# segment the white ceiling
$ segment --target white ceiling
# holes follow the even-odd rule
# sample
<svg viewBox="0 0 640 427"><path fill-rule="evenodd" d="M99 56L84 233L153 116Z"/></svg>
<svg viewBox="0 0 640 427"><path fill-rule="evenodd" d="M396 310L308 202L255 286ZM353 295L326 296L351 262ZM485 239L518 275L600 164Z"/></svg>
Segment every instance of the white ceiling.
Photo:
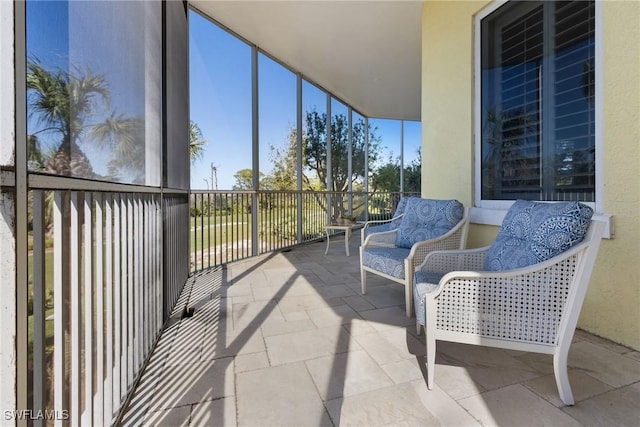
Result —
<svg viewBox="0 0 640 427"><path fill-rule="evenodd" d="M199 10L325 89L368 117L420 120L421 88L421 1L243 1L191 0L191 4Z"/></svg>

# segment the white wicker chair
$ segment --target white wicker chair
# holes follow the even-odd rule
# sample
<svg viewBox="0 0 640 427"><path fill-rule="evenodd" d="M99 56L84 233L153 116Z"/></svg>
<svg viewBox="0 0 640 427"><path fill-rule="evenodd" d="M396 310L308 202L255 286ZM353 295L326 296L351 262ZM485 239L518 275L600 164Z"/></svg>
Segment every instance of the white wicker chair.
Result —
<svg viewBox="0 0 640 427"><path fill-rule="evenodd" d="M361 238L361 245L364 244L366 238L369 234L393 230L398 227L404 214L404 209L407 202L411 197L401 197L396 208L394 215L391 219L383 220L372 220L365 222L360 234Z"/></svg>
<svg viewBox="0 0 640 427"><path fill-rule="evenodd" d="M421 264L427 254L435 250L460 249L466 247L466 242L470 216L470 208L463 208L462 219L447 232L437 237L427 240L419 241L408 248L396 247L399 229L389 231L369 234L360 248L361 289L363 295L367 290L366 276L368 272L381 276L405 286L405 302L407 318L413 315L413 281L415 268ZM420 203L429 203L429 199L418 199ZM374 262L370 259L374 251L376 252ZM403 217L402 221L409 221L409 217Z"/></svg>
<svg viewBox="0 0 640 427"><path fill-rule="evenodd" d="M430 252L416 273L415 299L418 334L421 323L425 325L426 345L427 385L430 390L433 386L436 348L436 340L487 346L553 355L555 377L560 397L566 405L573 405L574 401L567 373L567 357L604 229L604 223L592 219L582 241L569 249L545 261L526 267L504 271L483 271L489 247L468 250Z"/></svg>

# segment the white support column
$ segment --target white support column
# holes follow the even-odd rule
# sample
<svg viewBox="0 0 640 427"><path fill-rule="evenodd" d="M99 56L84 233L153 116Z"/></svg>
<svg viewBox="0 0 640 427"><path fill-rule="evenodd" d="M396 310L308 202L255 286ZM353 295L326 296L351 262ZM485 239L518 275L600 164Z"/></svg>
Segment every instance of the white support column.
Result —
<svg viewBox="0 0 640 427"><path fill-rule="evenodd" d="M14 2L0 2L0 51L4 54L0 55L0 166L12 164L15 144L15 93L14 70ZM16 395L16 372L17 368L16 345L16 298L1 298L0 303L0 340L3 344L0 348L0 377L3 385L0 389L0 407L6 410L12 410L17 409ZM5 295L13 297L16 293L16 261L15 242L13 224L15 217L15 207L13 197L0 192L0 282Z"/></svg>

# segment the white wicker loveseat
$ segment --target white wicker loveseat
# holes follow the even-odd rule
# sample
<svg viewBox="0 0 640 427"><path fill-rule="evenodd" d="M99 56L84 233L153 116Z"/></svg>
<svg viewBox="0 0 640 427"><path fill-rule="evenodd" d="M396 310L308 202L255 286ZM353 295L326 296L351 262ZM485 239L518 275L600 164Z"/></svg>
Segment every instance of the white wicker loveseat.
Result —
<svg viewBox="0 0 640 427"><path fill-rule="evenodd" d="M420 265L428 253L435 250L460 249L465 248L469 221L469 210L456 200L438 200L409 197L398 228L388 231L369 234L360 248L361 289L364 295L367 290L366 276L368 272L381 276L405 286L405 297L406 313L409 318L413 313L413 280L415 268Z"/></svg>
<svg viewBox="0 0 640 427"><path fill-rule="evenodd" d="M567 357L600 243L604 227L603 222L590 220L593 212L588 206L575 202L542 203L517 201L508 212L494 243L489 247L460 251L440 251L430 253L416 272L414 294L418 333L421 325L425 326L426 342L427 385L430 390L433 386L436 348L436 340L488 346L553 355L555 377L560 397L565 404L572 405L574 401L568 378Z"/></svg>

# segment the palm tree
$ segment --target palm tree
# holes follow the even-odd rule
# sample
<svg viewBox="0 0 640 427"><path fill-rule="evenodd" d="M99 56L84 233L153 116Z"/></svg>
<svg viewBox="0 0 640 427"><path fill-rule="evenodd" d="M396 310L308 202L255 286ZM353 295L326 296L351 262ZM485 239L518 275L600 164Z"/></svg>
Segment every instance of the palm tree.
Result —
<svg viewBox="0 0 640 427"><path fill-rule="evenodd" d="M190 158L192 162L202 157L205 145L207 144L207 140L203 136L202 132L197 123L190 119L189 128L189 150Z"/></svg>
<svg viewBox="0 0 640 427"><path fill-rule="evenodd" d="M107 146L112 148L111 154L112 158L109 162L109 168L111 175L115 176L121 171L126 170L131 174L133 182L144 182L145 163L144 138L144 120L140 118L130 118L123 115L112 112L106 120L93 126L89 135L91 139L95 140L98 147L103 148Z"/></svg>
<svg viewBox="0 0 640 427"><path fill-rule="evenodd" d="M87 130L86 121L95 111L99 103L109 105L110 95L107 82L103 75L95 74L88 69L75 74L59 69L54 72L47 69L37 60L29 60L27 66L27 85L30 116L35 116L37 123L42 124L43 128L32 134L32 138L39 133L56 133L60 135L60 141L55 150L55 154L49 158L44 167L45 171L57 174L91 178L95 176L91 164L78 145L80 139Z"/></svg>

